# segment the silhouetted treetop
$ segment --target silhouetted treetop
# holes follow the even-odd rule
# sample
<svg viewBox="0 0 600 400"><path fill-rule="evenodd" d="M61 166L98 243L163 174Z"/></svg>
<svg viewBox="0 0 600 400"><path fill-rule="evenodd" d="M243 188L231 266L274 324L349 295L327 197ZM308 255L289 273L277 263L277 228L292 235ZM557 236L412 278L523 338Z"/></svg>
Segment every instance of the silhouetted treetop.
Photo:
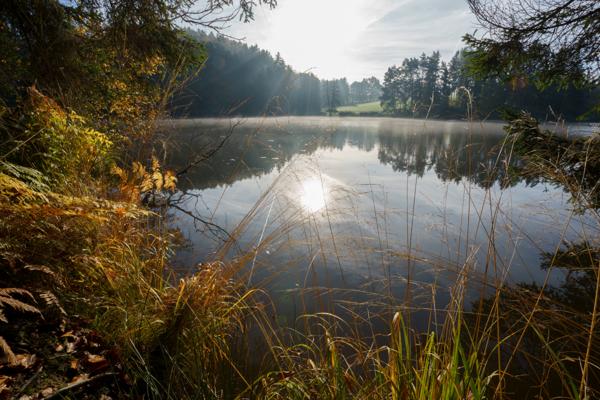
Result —
<svg viewBox="0 0 600 400"><path fill-rule="evenodd" d="M589 83L597 85L600 81L600 3L596 0L468 0L469 5L483 29L483 35L465 35L465 42L477 50L473 59L476 72L491 73L510 78L518 78L535 72L535 76L541 84L559 83L564 86L571 83Z"/></svg>
<svg viewBox="0 0 600 400"><path fill-rule="evenodd" d="M116 127L121 131L141 131L140 126L123 127L132 121L147 121L156 117L158 105L168 98L177 84L196 72L204 61L205 55L200 45L186 36L179 24L183 22L219 30L236 17L244 21L252 20L254 7L261 5L274 7L277 0L213 0L209 1L187 0L69 0L2 0L0 4L0 98L9 104L14 104L24 88L35 84L42 92L58 100L61 104L89 117L109 130Z"/></svg>

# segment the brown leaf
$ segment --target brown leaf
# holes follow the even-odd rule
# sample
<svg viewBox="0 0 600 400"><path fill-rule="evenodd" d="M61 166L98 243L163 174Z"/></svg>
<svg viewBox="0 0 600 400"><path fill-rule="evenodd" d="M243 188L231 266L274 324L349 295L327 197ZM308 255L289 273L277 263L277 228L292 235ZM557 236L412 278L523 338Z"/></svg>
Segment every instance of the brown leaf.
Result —
<svg viewBox="0 0 600 400"><path fill-rule="evenodd" d="M88 353L87 358L87 362L90 364L95 364L106 361L105 357L98 355Z"/></svg>
<svg viewBox="0 0 600 400"><path fill-rule="evenodd" d="M73 353L75 350L76 346L76 342L68 342L66 345L66 352L69 353Z"/></svg>
<svg viewBox="0 0 600 400"><path fill-rule="evenodd" d="M46 397L52 394L55 390L55 389L51 387L48 387L44 389L39 393L44 397Z"/></svg>
<svg viewBox="0 0 600 400"><path fill-rule="evenodd" d="M0 395L1 395L5 392L9 392L9 384L12 380L12 378L8 376L6 376L0 375Z"/></svg>
<svg viewBox="0 0 600 400"><path fill-rule="evenodd" d="M14 367L16 366L25 368L26 369L30 368L32 366L36 363L37 359L36 355L34 354L17 354L15 357L15 362L11 365Z"/></svg>
<svg viewBox="0 0 600 400"><path fill-rule="evenodd" d="M13 364L15 361L15 356L7 342L4 340L2 336L0 336L0 350L2 350L6 357L6 361L10 364Z"/></svg>
<svg viewBox="0 0 600 400"><path fill-rule="evenodd" d="M109 361L103 356L88 353L85 360L84 360L86 365L90 370L92 372L97 373L101 371L106 370L110 365Z"/></svg>
<svg viewBox="0 0 600 400"><path fill-rule="evenodd" d="M86 374L81 374L76 376L72 379L70 383L72 384L76 383L89 379L89 374L85 373Z"/></svg>

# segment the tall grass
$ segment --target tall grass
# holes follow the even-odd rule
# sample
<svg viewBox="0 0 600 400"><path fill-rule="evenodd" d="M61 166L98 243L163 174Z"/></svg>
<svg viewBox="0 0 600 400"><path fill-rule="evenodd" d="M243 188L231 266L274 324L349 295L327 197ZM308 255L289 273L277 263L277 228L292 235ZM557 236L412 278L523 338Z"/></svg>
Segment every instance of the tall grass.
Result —
<svg viewBox="0 0 600 400"><path fill-rule="evenodd" d="M309 316L314 326L320 327L321 333L304 337L298 345L278 349L280 358L286 360L285 370L270 373L256 381L259 397L278 399L288 398L299 399L321 398L326 399L487 399L488 385L494 374L488 375L485 362L480 356L481 345L470 336L462 313L463 277L455 287L452 304L447 310L443 326L439 330L428 332L418 332L409 328L401 311L395 312L383 345L377 345L362 338L353 338L343 334L346 330L339 328L347 323L326 313ZM334 331L343 332L338 336L333 335Z"/></svg>
<svg viewBox="0 0 600 400"><path fill-rule="evenodd" d="M236 268L235 264L216 261L198 266L192 275L180 278L167 267L177 235L165 226L159 210L151 210L139 203L144 192L158 193L167 189L170 173L163 170L155 159L149 172L142 164L134 164L132 171L111 167L111 149L101 146L95 150L107 152L99 155L89 149L103 135L91 129L82 118L64 111L56 104L34 91L32 108L22 111L26 117L19 120L4 119L2 127L14 142L6 144L19 151L4 153L0 173L0 249L3 285L9 285L12 298L2 299L3 304L38 312L62 332L76 320L83 319L114 347L127 372L130 387L124 386L121 390L149 398L220 398L248 386L232 358L234 345L243 335L244 320L252 313L246 300L252 293L232 279ZM10 334L3 339L3 346L10 357L17 339ZM11 313L10 323L30 329L27 316L14 317ZM23 302L22 295L29 296L28 301L38 305L40 310ZM59 308L64 314L57 320L53 308ZM121 187L119 193L112 190L115 186Z"/></svg>
<svg viewBox="0 0 600 400"><path fill-rule="evenodd" d="M335 300L336 288L300 288L301 310L293 326L278 325L276 307L252 276L261 265L256 256L300 226L310 248L305 287L311 273L317 283L319 271L309 268L318 256L326 262L331 239L335 266L343 275L342 241L331 226L338 210L325 206L325 226L299 211L273 209L280 180L287 178L285 170L232 232L213 260L194 267L186 276L177 275L168 265L179 237L169 228L160 209L149 210L139 201L145 191L157 196L171 188L164 183L174 177L155 160L148 170L140 163L117 169L99 162L87 149L99 137L80 119L57 111L56 105L45 103L46 109L38 107L23 144L39 150L31 163L19 166L14 152L4 160L0 177L1 253L5 274L4 281L37 293L52 291L68 315L80 314L121 352L131 386L121 390L148 398L175 399L217 398L322 399L505 399L524 397L590 399L597 395L598 372L598 301L600 288L597 225L584 232L585 246L565 246L563 239L546 259L547 279L542 285L509 285L506 280L513 260L503 260L496 248L496 232L503 216L500 200L487 188L481 204L477 204L470 183L463 183L464 217L459 250L448 248L448 259L416 250L412 238L418 180L406 187L406 249L399 250L390 245L386 217L390 211L376 209L373 185L369 184L376 238L358 237L358 243L376 242L384 278L367 283L360 289L343 291L372 299L364 315L365 302ZM546 153L522 153L528 162L524 172L565 186L577 204L570 218L580 218L583 211L599 224L597 209L597 143L591 141L567 143L553 159ZM436 304L437 283L430 284L431 299L421 303L416 274L422 266L455 273L447 304ZM63 167L52 169L57 137L66 132L82 135L70 150L59 155L80 154ZM523 147L523 140L510 136L490 173L510 175L513 152ZM263 226L252 247L231 257L232 250L251 224ZM473 239L481 230L488 241L483 272L476 269L478 248ZM565 288L551 287L550 274L558 268L568 270ZM525 119L510 126L519 131L549 139ZM416 311L429 313L426 330L420 330L413 321ZM405 299L395 299L391 289L398 281L406 285ZM393 258L407 265L407 276L391 268ZM475 290L481 295L473 305L468 304L466 293ZM359 259L373 259L354 248ZM387 328L379 331L375 324L383 320ZM319 307L306 306L319 301Z"/></svg>
<svg viewBox="0 0 600 400"><path fill-rule="evenodd" d="M451 289L452 299L446 308L438 309L432 296L432 308L422 307L413 294L399 304L396 299L383 300L381 313L372 318L361 314L359 303L344 302L344 307L356 307L336 316L331 311L307 315L301 319L308 321L304 331L295 333L286 346L277 349L276 359L285 361L278 371L269 373L254 383L259 396L271 398L550 398L592 398L597 394L598 354L594 349L597 338L598 259L596 255L598 227L596 208L589 200L594 198L598 186L590 172L596 168L594 138L563 142L565 147L552 158L546 153L539 155L524 152L516 136L509 135L501 145L497 160L488 173L491 183L500 176L501 187L508 187L516 168L526 167L526 174L567 189L575 204L564 226L555 227L560 236L554 252L544 257L542 267L547 270L546 280L539 285L509 283L508 278L517 250L506 260L497 250L498 230L506 216L502 203L503 190L496 197L489 186L482 201L478 204L469 183L464 183L465 217L461 232L466 232L461 248L463 262L437 259L437 268L456 270L458 279ZM393 314L393 321L382 345L381 336L360 334L353 323L358 319L369 325L374 319L387 319ZM483 271L476 271L471 264L478 249L473 240L481 230L488 241ZM411 312L421 310L430 312L430 321L441 320L424 332L411 329ZM583 246L574 247L565 242L572 218L580 218L585 230L577 233L586 240ZM419 257L409 241L407 252L398 255L410 263L419 258L431 263L435 258L431 255ZM563 286L552 286L550 277L558 269L568 272ZM480 293L479 299L466 305L463 293L474 290ZM320 252L325 248L322 242L331 233L331 225L326 225L327 234L315 235ZM375 239L385 253L394 253L381 245L390 241L381 230ZM508 133L527 132L512 123ZM411 213L407 210L408 239L412 228ZM541 140L549 140L545 133L532 128ZM387 214L374 209L374 220ZM375 298L386 298L386 294L372 293ZM414 197L407 184L407 198ZM389 288L394 277L387 273ZM568 300L569 296L577 296L578 301ZM573 166L582 172L572 173ZM339 248L333 248L337 259ZM575 153L581 159L573 161ZM305 291L311 297L315 292Z"/></svg>

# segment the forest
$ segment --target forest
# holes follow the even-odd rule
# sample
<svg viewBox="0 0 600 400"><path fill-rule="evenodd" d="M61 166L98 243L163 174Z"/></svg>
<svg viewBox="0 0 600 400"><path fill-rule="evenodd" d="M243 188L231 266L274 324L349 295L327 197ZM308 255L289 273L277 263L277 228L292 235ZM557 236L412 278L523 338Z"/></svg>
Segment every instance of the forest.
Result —
<svg viewBox="0 0 600 400"><path fill-rule="evenodd" d="M284 115L319 115L337 113L337 107L380 101L383 112L366 112L361 115L384 115L419 118L462 119L467 102L472 101L474 114L477 118L498 120L507 112L526 110L542 120L596 120L599 116L594 112L581 112L591 109L600 95L599 90L587 85L570 85L566 88L560 88L556 85L536 85L532 77L523 76L509 81L496 77L480 77L469 70L469 48L459 51L449 60L442 60L439 51L405 59L387 70L382 84L375 76L350 83L346 79L322 80L310 72L297 72L277 53L274 58L269 52L223 36L188 30L189 37L203 45L209 55L200 74L189 82L173 100L172 111L178 117Z"/></svg>
<svg viewBox="0 0 600 400"><path fill-rule="evenodd" d="M380 100L381 86L378 79L373 77L349 84L346 79L341 79L328 81L320 79L310 72L295 72L278 54L274 57L266 51L260 49L255 45L251 46L213 33L207 34L201 31L187 31L186 33L205 47L209 55L198 77L190 81L174 99L173 110L175 115L190 117L208 116L257 115L320 115L325 107L333 109L339 106Z"/></svg>
<svg viewBox="0 0 600 400"><path fill-rule="evenodd" d="M561 119L569 121L596 119L599 117L593 111L588 113L598 101L599 92L590 85L577 86L573 84L561 89L557 84L545 86L537 85L532 76L518 76L508 81L496 76L479 76L473 72L469 59L471 51L467 47L454 55L448 62L441 60L439 52L403 60L401 64L390 67L385 75L381 100L384 111L389 114L410 117L459 118L468 103L472 102L473 112L478 119L501 119L504 113L526 110L541 120L554 120Z"/></svg>

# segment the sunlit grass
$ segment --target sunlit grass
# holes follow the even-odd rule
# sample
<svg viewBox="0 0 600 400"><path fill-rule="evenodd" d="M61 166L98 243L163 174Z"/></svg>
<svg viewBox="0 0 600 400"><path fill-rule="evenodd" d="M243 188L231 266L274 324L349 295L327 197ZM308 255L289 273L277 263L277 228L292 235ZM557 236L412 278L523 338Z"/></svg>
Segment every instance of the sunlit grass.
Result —
<svg viewBox="0 0 600 400"><path fill-rule="evenodd" d="M381 113L383 110L379 101L364 103L353 105L343 106L337 107L337 112L349 112L358 114L363 113Z"/></svg>
<svg viewBox="0 0 600 400"><path fill-rule="evenodd" d="M133 395L161 399L225 398L320 399L508 399L526 395L548 398L594 399L599 364L597 319L600 281L595 262L600 221L593 202L596 187L583 186L575 176L530 154L539 171L570 190L577 204L569 218L576 218L583 209L592 215L583 234L586 245L563 248L564 236L547 259L547 276L542 285L516 286L506 280L514 261L501 259L496 246L503 213L501 197L488 188L477 198L471 182L461 181L464 223L460 228L460 249L448 249L449 258L418 249L411 239L418 180L405 186L406 210L402 210L408 234L405 243L393 243L386 229L391 210L377 208L374 201L372 214L359 214L353 207L353 191L336 187L316 165L307 175L291 168L284 170L239 223L213 258L178 276L169 266L178 236L166 226L165 209L147 210L138 197L124 193L130 186L121 183L121 192L105 198L112 176L97 177L98 186L81 196L80 189L57 185L54 189L2 174L0 182L3 258L10 258L20 277L25 277L30 266L45 267L53 278L37 282L52 287L69 313L81 315L123 354L123 363L133 384L128 389ZM295 319L283 322L266 289L275 275L301 267L307 269L302 284L290 292L298 302ZM259 268L270 267L260 256L269 247L306 246L308 256L271 266L274 274L260 280L253 278ZM344 287L344 266L364 261L372 276L356 289ZM372 225L371 233L349 237L337 234L332 224L341 213L354 218L358 226ZM550 270L567 267L574 291L550 290ZM479 228L486 232L485 270L477 270L477 257L482 247L469 232ZM342 277L340 287L326 286L327 271L313 268L317 258ZM510 164L514 146L507 138L503 152L488 172L496 174L499 165ZM232 251L251 226L262 226L247 248ZM419 273L445 274L447 284L419 281ZM152 175L164 184L164 177L156 160ZM596 160L595 144L586 142L589 160ZM377 196L372 184L363 195L372 200ZM583 287L583 306L574 300ZM394 295L393 288L404 287L403 297ZM426 317L425 327L417 324L417 315ZM298 230L304 237L285 242ZM447 294L447 302L437 303L440 292ZM491 220L484 219L482 210L490 210ZM481 293L474 303L467 293ZM569 224L555 228L564 234Z"/></svg>

